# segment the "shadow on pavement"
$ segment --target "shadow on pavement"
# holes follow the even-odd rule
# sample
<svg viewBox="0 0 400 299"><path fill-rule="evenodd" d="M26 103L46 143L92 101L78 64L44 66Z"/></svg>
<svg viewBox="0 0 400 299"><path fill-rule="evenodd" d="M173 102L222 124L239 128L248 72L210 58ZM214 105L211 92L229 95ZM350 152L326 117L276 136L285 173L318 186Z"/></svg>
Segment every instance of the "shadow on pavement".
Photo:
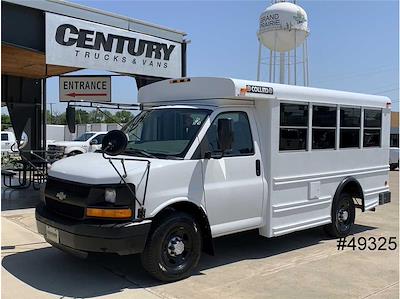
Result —
<svg viewBox="0 0 400 299"><path fill-rule="evenodd" d="M68 255L56 249L47 247L40 249L9 255L3 258L2 265L10 274L32 287L42 291L68 297L92 297L116 293L126 288L134 289L155 286L162 284L150 277L142 268L139 255L127 256L120 256L96 254L90 256L86 261ZM259 236L257 231L251 231L215 239L216 256L210 256L203 254L197 272L193 275L204 275L202 271L220 266L238 262L243 260L260 259L278 255L287 252L315 245L328 239L321 228L316 228L305 231L293 233L285 236L269 239ZM374 229L375 227L355 225L354 234Z"/></svg>

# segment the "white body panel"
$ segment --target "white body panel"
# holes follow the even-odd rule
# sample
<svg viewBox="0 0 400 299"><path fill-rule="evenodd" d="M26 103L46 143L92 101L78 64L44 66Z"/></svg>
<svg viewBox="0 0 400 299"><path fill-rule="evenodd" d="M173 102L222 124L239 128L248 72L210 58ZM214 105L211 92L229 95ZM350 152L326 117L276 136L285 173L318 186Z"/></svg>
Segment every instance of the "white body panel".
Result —
<svg viewBox="0 0 400 299"><path fill-rule="evenodd" d="M389 191L388 177L390 114L389 98L344 92L222 78L192 78L189 82L171 84L169 80L159 82L140 88L138 100L148 109L159 106L208 108L214 110L205 122L183 160L148 159L151 163L145 205L146 217L152 217L170 204L180 201L190 201L203 209L209 219L212 235L216 237L248 229L259 228L261 235L271 237L324 224L331 222L331 206L334 195L341 181L350 175L358 180L363 190L366 211L378 205L379 193ZM336 149L326 150L311 150L311 141L307 145L307 151L279 151L280 101L307 102L312 108L312 104L342 106L361 106L361 116L366 106L382 110L381 147L366 148L361 148L339 149L336 141ZM245 111L249 118L255 153L249 156L225 157L218 159L191 159L193 155L217 114L227 111ZM120 179L108 162L103 159L101 154L86 154L54 163L48 175L69 180L97 184L117 183ZM143 197L146 161L126 161L127 181L135 184L139 201ZM255 85L273 88L273 95L245 93L246 85ZM261 176L256 176L255 163L257 159L261 160ZM311 133L310 128L307 135L310 141ZM117 167L122 170L120 163L116 162Z"/></svg>

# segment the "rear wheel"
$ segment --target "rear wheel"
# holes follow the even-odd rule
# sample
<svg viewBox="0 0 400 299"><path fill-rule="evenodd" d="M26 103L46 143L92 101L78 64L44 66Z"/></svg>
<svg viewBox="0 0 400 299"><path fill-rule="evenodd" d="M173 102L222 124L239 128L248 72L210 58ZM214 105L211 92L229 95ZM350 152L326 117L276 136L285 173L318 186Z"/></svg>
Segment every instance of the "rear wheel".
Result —
<svg viewBox="0 0 400 299"><path fill-rule="evenodd" d="M342 193L338 198L333 201L332 206L332 213L331 211L332 222L324 227L326 232L331 236L337 238L344 237L350 234L353 225L355 220L355 208L352 196L347 193Z"/></svg>
<svg viewBox="0 0 400 299"><path fill-rule="evenodd" d="M145 248L141 256L143 266L154 278L167 282L176 281L190 276L192 272L197 265L201 254L202 242L201 233L195 220L190 215L183 213L176 213L166 217L162 221L154 230L147 241Z"/></svg>

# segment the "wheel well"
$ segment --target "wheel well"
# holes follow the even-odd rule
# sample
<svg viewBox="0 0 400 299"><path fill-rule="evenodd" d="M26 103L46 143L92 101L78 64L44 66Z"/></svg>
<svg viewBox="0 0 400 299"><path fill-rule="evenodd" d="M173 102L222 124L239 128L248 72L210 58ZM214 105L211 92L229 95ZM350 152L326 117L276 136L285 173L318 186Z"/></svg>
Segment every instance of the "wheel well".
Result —
<svg viewBox="0 0 400 299"><path fill-rule="evenodd" d="M355 207L361 209L364 213L365 209L364 196L362 188L359 182L353 177L347 177L340 183L336 191L334 199L338 198L339 195L344 192L350 194L353 198L353 202L354 200ZM357 199L361 199L361 203L357 201Z"/></svg>
<svg viewBox="0 0 400 299"><path fill-rule="evenodd" d="M153 225L157 226L164 218L177 211L184 212L194 217L196 221L200 226L202 234L203 246L202 250L207 254L214 255L214 247L212 238L211 231L207 216L201 207L199 207L193 203L189 202L183 202L178 202L170 205L166 207L162 210L154 217L152 227Z"/></svg>

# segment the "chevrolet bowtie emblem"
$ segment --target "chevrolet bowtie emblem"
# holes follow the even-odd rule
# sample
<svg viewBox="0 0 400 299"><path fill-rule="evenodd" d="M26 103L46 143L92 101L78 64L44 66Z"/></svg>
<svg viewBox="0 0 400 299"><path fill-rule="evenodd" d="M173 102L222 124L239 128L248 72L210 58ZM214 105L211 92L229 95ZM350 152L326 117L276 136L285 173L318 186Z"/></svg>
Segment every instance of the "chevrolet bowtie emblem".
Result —
<svg viewBox="0 0 400 299"><path fill-rule="evenodd" d="M66 198L66 194L63 192L58 192L56 195L57 198L61 201L65 200Z"/></svg>

